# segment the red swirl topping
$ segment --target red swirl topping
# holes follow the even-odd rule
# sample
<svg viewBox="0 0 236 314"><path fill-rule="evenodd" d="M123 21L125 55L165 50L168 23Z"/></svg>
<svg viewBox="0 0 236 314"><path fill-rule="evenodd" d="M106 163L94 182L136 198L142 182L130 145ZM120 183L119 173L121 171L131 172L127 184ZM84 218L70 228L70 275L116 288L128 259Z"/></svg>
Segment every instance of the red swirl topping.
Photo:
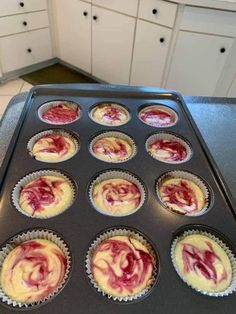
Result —
<svg viewBox="0 0 236 314"><path fill-rule="evenodd" d="M63 104L64 105L59 105L51 108L45 112L43 113L42 118L47 121L53 123L67 123L72 122L77 119L79 115L78 111L68 106Z"/></svg>
<svg viewBox="0 0 236 314"><path fill-rule="evenodd" d="M100 154L104 154L107 158L113 159L115 157L118 159L122 159L127 157L128 156L127 147L124 143L124 142L118 139L113 138L113 141L109 140L109 138L103 138L95 142L92 148L94 153L100 155Z"/></svg>
<svg viewBox="0 0 236 314"><path fill-rule="evenodd" d="M48 144L48 147L37 150L35 153L40 153L44 152L49 153L55 153L59 155L59 156L63 156L68 153L68 152L70 148L70 144L69 142L65 140L65 137L58 134L50 134L42 137L35 143L40 144L42 141L42 143L46 140Z"/></svg>
<svg viewBox="0 0 236 314"><path fill-rule="evenodd" d="M146 109L141 112L140 117L143 121L152 126L158 127L171 125L172 124L175 122L175 116L172 114L162 109L152 108L148 109Z"/></svg>
<svg viewBox="0 0 236 314"><path fill-rule="evenodd" d="M43 211L44 207L57 202L57 199L55 195L55 191L54 190L59 188L60 190L60 185L65 181L59 180L61 179L53 180L48 180L50 179L44 177L40 177L26 185L21 191L20 196L20 203L26 201L30 205L33 210L33 215L34 215L36 211Z"/></svg>
<svg viewBox="0 0 236 314"><path fill-rule="evenodd" d="M104 112L103 118L107 123L111 123L115 121L116 121L120 122L121 120L121 114L125 114L124 110L120 109L122 108L112 107L110 106L109 108L107 105L106 110L105 114Z"/></svg>
<svg viewBox="0 0 236 314"><path fill-rule="evenodd" d="M179 161L183 161L187 156L187 151L185 147L180 143L176 141L172 140L166 140L160 139L162 140L157 140L150 145L150 149L157 153L158 154L159 150L164 151L168 153L168 155L167 157L163 157L164 160Z"/></svg>
<svg viewBox="0 0 236 314"><path fill-rule="evenodd" d="M219 283L227 278L227 273L220 258L214 251L211 242L205 241L206 245L209 249L203 250L199 249L193 245L187 243L183 244L182 254L184 266L184 273L194 272L198 275L202 275L205 279L213 281L215 285ZM217 271L215 265L220 263L223 268L223 272L219 278Z"/></svg>
<svg viewBox="0 0 236 314"><path fill-rule="evenodd" d="M97 269L107 278L107 285L119 295L126 292L131 295L137 292L138 288L147 285L151 277L154 264L152 256L147 252L141 249L136 248L132 238L128 238L128 242L117 240L113 237L104 241L96 248L93 259L92 270L95 275Z"/></svg>

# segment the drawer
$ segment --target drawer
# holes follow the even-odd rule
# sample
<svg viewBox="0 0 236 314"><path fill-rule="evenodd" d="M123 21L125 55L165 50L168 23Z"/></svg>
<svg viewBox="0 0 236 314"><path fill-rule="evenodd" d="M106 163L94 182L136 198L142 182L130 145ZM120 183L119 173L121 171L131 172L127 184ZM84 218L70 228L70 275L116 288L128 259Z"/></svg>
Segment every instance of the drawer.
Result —
<svg viewBox="0 0 236 314"><path fill-rule="evenodd" d="M205 33L217 34L218 35L229 36L236 37L236 12L232 12L210 9L185 6L181 24L181 30L187 30Z"/></svg>
<svg viewBox="0 0 236 314"><path fill-rule="evenodd" d="M138 16L143 19L156 23L164 25L169 27L173 27L175 20L176 12L177 8L177 4L172 3L164 1L156 0L140 0L140 4Z"/></svg>
<svg viewBox="0 0 236 314"><path fill-rule="evenodd" d="M133 16L137 16L138 4L138 0L131 0L125 1L125 3L124 5L124 1L118 0L92 0L93 4L97 5L110 9L123 13Z"/></svg>
<svg viewBox="0 0 236 314"><path fill-rule="evenodd" d="M48 27L49 24L47 11L41 11L39 12L29 13L11 16L4 17L0 18L0 36L4 36L18 33L27 31L41 28Z"/></svg>
<svg viewBox="0 0 236 314"><path fill-rule="evenodd" d="M47 60L52 58L52 54L50 33L48 28L43 29L19 34L1 38L0 41L0 57L2 68L3 73L9 72L15 70L43 61Z"/></svg>
<svg viewBox="0 0 236 314"><path fill-rule="evenodd" d="M47 0L1 0L0 3L0 16L5 16L10 15L23 13L37 11L42 10L46 10L47 8Z"/></svg>

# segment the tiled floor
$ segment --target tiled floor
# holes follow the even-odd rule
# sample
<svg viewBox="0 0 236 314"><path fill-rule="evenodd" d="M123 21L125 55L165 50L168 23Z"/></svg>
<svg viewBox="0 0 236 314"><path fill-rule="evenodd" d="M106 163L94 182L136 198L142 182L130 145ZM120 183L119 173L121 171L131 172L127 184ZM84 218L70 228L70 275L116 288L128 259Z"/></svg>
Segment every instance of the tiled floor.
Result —
<svg viewBox="0 0 236 314"><path fill-rule="evenodd" d="M11 98L15 95L19 93L27 91L31 89L32 85L28 83L21 79L14 79L3 84L1 85L0 83L0 120Z"/></svg>

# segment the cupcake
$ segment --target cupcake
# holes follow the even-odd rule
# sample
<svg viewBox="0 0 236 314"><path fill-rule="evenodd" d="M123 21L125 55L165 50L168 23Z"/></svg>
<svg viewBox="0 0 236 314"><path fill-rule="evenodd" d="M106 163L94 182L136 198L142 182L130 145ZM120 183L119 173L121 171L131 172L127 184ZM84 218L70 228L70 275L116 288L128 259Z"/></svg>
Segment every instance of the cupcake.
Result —
<svg viewBox="0 0 236 314"><path fill-rule="evenodd" d="M128 230L119 229L108 231L95 240L88 251L86 263L87 272L94 287L105 296L114 300L123 301L133 301L148 293L153 286L154 283L157 276L157 258L150 244L140 235L135 232Z"/></svg>
<svg viewBox="0 0 236 314"><path fill-rule="evenodd" d="M38 302L48 297L56 291L62 285L67 269L67 259L64 253L57 245L50 241L43 239L32 239L24 242L20 244L7 254L1 267L0 278L1 289L8 298L19 303L28 304Z"/></svg>
<svg viewBox="0 0 236 314"><path fill-rule="evenodd" d="M139 112L139 117L141 121L151 126L158 127L167 127L172 126L176 123L178 119L177 115L174 110L173 110L168 107L160 105L151 105L153 106L148 106L143 109Z"/></svg>
<svg viewBox="0 0 236 314"><path fill-rule="evenodd" d="M97 105L93 108L90 114L91 118L96 122L102 125L113 126L117 126L122 125L128 122L129 118L129 114L127 110L122 106L115 103L102 103L104 104Z"/></svg>
<svg viewBox="0 0 236 314"><path fill-rule="evenodd" d="M220 240L214 236L206 232L202 232L198 230L186 232L183 235L176 239L172 245L172 261L180 277L190 286L201 293L213 296L221 296L226 295L235 290L235 277L233 281L233 266L235 271L235 258L232 254L227 246Z"/></svg>
<svg viewBox="0 0 236 314"><path fill-rule="evenodd" d="M104 161L109 162L115 162L115 163L127 161L129 159L135 154L136 150L133 140L128 136L122 133L118 132L106 132L94 138L90 145L90 150L93 155L97 158Z"/></svg>
<svg viewBox="0 0 236 314"><path fill-rule="evenodd" d="M80 116L80 111L79 106L75 103L67 101L51 101L53 102L46 103L39 108L39 117L45 122L52 124L66 124L71 123L78 119Z"/></svg>
<svg viewBox="0 0 236 314"><path fill-rule="evenodd" d="M47 171L42 171L40 172L32 173L21 180L15 187L12 194L13 203L18 210L22 213L28 216L35 218L47 218L55 216L61 213L67 209L72 203L74 199L74 188L71 181L66 177L59 173Z"/></svg>
<svg viewBox="0 0 236 314"><path fill-rule="evenodd" d="M158 182L157 185L157 192L158 196L165 207L169 208L170 210L179 214L191 216L201 214L205 211L208 206L208 191L206 187L201 180L197 177L189 173L178 171L164 175Z"/></svg>
<svg viewBox="0 0 236 314"><path fill-rule="evenodd" d="M181 138L171 133L164 133L160 132L153 135L147 140L146 144L146 148L148 152L153 158L163 162L170 163L181 163L185 162L190 158L191 154L191 149L187 142Z"/></svg>
<svg viewBox="0 0 236 314"><path fill-rule="evenodd" d="M46 131L36 135L29 141L28 146L31 156L40 161L47 162L60 162L69 159L74 156L78 149L78 144L76 140L68 133L59 130L51 131Z"/></svg>

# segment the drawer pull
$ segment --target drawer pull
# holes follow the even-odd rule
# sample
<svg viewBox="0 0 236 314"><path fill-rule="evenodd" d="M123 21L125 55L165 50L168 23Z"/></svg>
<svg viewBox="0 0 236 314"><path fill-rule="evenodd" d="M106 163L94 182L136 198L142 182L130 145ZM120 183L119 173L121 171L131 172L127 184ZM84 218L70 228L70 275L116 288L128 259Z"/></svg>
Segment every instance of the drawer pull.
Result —
<svg viewBox="0 0 236 314"><path fill-rule="evenodd" d="M24 7L24 2L20 2L19 5L22 7Z"/></svg>
<svg viewBox="0 0 236 314"><path fill-rule="evenodd" d="M32 51L29 47L27 50L28 53L31 53Z"/></svg>
<svg viewBox="0 0 236 314"><path fill-rule="evenodd" d="M93 16L93 20L97 20L99 18L97 16Z"/></svg>
<svg viewBox="0 0 236 314"><path fill-rule="evenodd" d="M85 16L89 15L88 14L88 12L84 11L83 14Z"/></svg>
<svg viewBox="0 0 236 314"><path fill-rule="evenodd" d="M159 12L158 11L157 9L153 9L152 11L153 15L155 15Z"/></svg>
<svg viewBox="0 0 236 314"><path fill-rule="evenodd" d="M22 24L25 26L27 26L27 22L25 21L24 20Z"/></svg>
<svg viewBox="0 0 236 314"><path fill-rule="evenodd" d="M164 37L161 37L160 40L161 43L164 43L165 39Z"/></svg>
<svg viewBox="0 0 236 314"><path fill-rule="evenodd" d="M225 53L226 50L223 46L220 50L221 53Z"/></svg>

